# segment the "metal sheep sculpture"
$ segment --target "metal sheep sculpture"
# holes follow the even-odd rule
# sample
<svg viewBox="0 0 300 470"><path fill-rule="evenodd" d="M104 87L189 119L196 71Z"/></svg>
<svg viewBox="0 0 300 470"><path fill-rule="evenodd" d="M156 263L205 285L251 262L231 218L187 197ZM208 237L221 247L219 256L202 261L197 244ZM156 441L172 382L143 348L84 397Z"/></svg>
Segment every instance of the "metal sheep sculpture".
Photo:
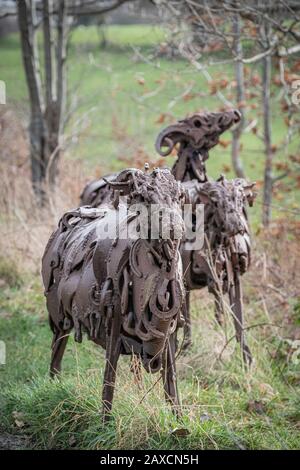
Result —
<svg viewBox="0 0 300 470"><path fill-rule="evenodd" d="M199 203L205 204L205 245L202 251L186 251L184 241L180 248L184 262L185 282L186 286L185 337L183 348L188 348L191 343L191 332L189 306L190 291L207 287L215 296L216 317L219 323L223 324L223 304L222 295L228 292L236 331L236 337L241 346L244 361L250 365L252 361L251 353L246 343L244 332L241 283L240 278L249 268L251 259L251 248L250 233L247 214L247 205L252 206L255 195L252 191L254 184L239 178L228 182L223 176L216 182L207 180L206 161L209 156L209 150L218 144L220 135L241 119L238 109L225 112L195 114L190 117L172 125L161 131L157 138L155 146L158 153L163 156L168 156L176 149L177 157L171 171L176 179L182 182L189 195L190 202L195 206ZM87 184L81 195L81 203L97 207L101 206L109 197L110 189L108 184L116 175L110 175ZM231 219L231 225L227 222Z"/></svg>
<svg viewBox="0 0 300 470"><path fill-rule="evenodd" d="M177 152L177 159L172 168L172 172L177 180L184 181L184 185L189 189L191 202L195 205L200 202L205 203L205 227L206 239L204 249L200 251L186 251L184 242L181 248L186 273L185 277L187 297L186 303L187 307L185 333L186 338L185 347L189 346L191 342L191 331L189 317L189 300L190 290L206 287L215 295L216 317L218 322L222 324L223 303L222 294L228 293L236 331L236 337L241 346L244 362L250 366L252 359L252 355L245 339L244 330L241 282L240 277L249 269L251 258L251 247L250 234L247 213L247 205L252 206L255 195L252 190L256 183L248 183L243 179L228 181L222 176L215 182L208 182L205 162L209 157L209 150L218 144L220 135L240 120L240 112L235 110L225 112L196 114L164 129L159 135L156 141L156 149L160 155L165 156L170 155L174 148Z"/></svg>
<svg viewBox="0 0 300 470"><path fill-rule="evenodd" d="M180 240L174 235L185 232L181 210L185 200L185 191L169 171L156 169L151 174L135 169L123 170L109 185L111 195L105 210L84 206L66 213L61 219L57 229L52 235L46 247L42 262L42 272L50 324L53 334L52 354L50 368L51 377L60 372L62 359L70 332L74 328L76 341L81 342L83 334L106 350L106 360L103 389L103 414L105 421L109 418L112 406L117 363L120 354L139 355L144 367L148 372L162 372L166 399L173 405L173 410L178 413L179 405L175 366L176 336L178 328L183 326L183 305L185 297L181 258L179 248ZM160 230L158 239L151 239L150 208L155 203L158 210L163 206L170 215L170 231L168 238L163 238ZM137 222L137 213L133 210L136 204L144 204L149 218L149 226L145 237L130 238L127 231ZM103 229L111 224L124 208L122 196L127 196L128 213L119 221L117 237L102 237Z"/></svg>

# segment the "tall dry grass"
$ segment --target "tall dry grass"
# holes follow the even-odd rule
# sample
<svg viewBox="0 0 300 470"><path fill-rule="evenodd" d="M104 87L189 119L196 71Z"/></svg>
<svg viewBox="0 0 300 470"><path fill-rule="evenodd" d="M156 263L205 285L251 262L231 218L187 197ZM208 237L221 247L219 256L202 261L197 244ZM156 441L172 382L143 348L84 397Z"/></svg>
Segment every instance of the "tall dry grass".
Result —
<svg viewBox="0 0 300 470"><path fill-rule="evenodd" d="M47 206L42 208L38 205L32 189L30 173L30 165L27 151L27 158L21 160L13 158L0 160L1 183L0 188L0 228L1 232L0 243L0 259L9 260L20 272L37 274L39 272L41 256L51 232L57 227L58 220L65 211L79 205L79 195L87 179L81 162L62 157L59 179L55 191L46 190L49 202Z"/></svg>

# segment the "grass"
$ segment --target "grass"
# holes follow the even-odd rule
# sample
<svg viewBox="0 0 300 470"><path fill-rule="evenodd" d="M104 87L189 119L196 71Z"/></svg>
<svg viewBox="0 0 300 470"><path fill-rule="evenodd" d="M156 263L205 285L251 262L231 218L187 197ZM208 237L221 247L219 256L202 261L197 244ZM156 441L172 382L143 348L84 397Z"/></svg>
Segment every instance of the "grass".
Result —
<svg viewBox="0 0 300 470"><path fill-rule="evenodd" d="M70 338L63 364L63 373L60 380L51 381L48 377L51 335L47 320L40 286L37 280L18 289L7 287L1 292L0 337L5 339L7 350L7 365L0 367L0 387L1 430L15 434L29 436L30 440L28 446L37 448L136 449L272 449L297 449L300 443L299 412L299 367L285 356L283 346L278 343L280 337L276 328L259 328L248 337L255 357L255 365L249 373L244 370L238 349L233 341L225 351L223 363L218 360L218 355L225 341L223 331L215 324L211 301L204 295L196 294L193 304L194 345L189 354L178 358L178 378L184 413L181 421L176 421L164 400L161 382L157 383L157 375L152 377L144 372L142 390L138 388L129 372L129 359L125 357L120 360L114 407L113 420L107 428L102 427L100 417L104 352L86 339L80 346ZM255 318L250 318L253 324L265 320L264 313L256 309ZM178 427L184 429L187 435L179 438L174 431ZM282 354L281 359L271 359L279 349ZM231 326L228 335L232 333Z"/></svg>
<svg viewBox="0 0 300 470"><path fill-rule="evenodd" d="M269 323L268 304L272 305L272 322L279 326L259 326L247 332L256 363L250 372L245 371L235 342L231 340L220 361L219 355L226 341L224 333L214 322L212 299L202 292L193 295L193 348L187 355L178 357L178 378L184 413L182 421L177 422L164 402L161 382L156 383L157 377L144 374L142 390L138 389L129 371L129 358L121 358L117 383L112 423L104 429L99 418L104 358L103 350L86 340L79 346L70 338L63 364L63 373L60 380L50 381L47 374L50 356L51 333L48 325L41 281L38 275L40 260L32 258L35 274L23 274L3 249L0 259L0 339L6 342L7 364L0 367L0 432L29 437L29 448L159 449L295 449L300 447L299 365L297 361L297 344L288 344L299 325L299 298L291 295L283 306L269 289L266 295L253 285L262 276L257 267L263 258L258 252L253 264L255 273L246 282L245 294L246 324ZM190 112L205 108L213 110L221 107L217 97L206 93L207 84L203 77L181 60L154 56L156 46L165 40L165 33L161 28L146 26L111 26L106 29L108 44L106 49L100 49L97 31L94 27L76 29L73 34L68 62L69 102L75 109L66 131L67 136L73 135L65 156L69 163L78 160L82 161L85 175L93 176L147 161L154 164L157 160L153 146L155 138L162 127ZM8 105L26 120L28 115L27 93L22 64L18 35L11 35L0 39L0 79L6 81ZM249 179L262 180L263 156L261 142L251 134L244 134L242 156ZM208 166L209 175L215 177L225 170L233 175L230 165L230 147L218 147L212 150ZM284 199L273 203L292 210L299 200L299 191L284 192ZM279 143L284 133L281 117L274 112L273 127L275 141ZM259 198L250 214L255 233L259 229L261 208ZM283 269L277 254L276 236L270 239L269 257ZM210 70L214 79L233 75L230 66ZM29 255L30 238L18 255L25 264ZM173 432L177 428L185 428L187 436L180 437ZM275 161L285 162L288 156L277 152ZM230 323L226 338L234 334ZM228 131L224 136L225 143L232 138ZM294 257L283 248L289 262ZM151 64L140 59L154 57ZM291 286L297 283L291 273ZM260 104L259 97L249 102ZM282 215L281 211L274 210L274 216ZM274 111L279 105L274 100Z"/></svg>

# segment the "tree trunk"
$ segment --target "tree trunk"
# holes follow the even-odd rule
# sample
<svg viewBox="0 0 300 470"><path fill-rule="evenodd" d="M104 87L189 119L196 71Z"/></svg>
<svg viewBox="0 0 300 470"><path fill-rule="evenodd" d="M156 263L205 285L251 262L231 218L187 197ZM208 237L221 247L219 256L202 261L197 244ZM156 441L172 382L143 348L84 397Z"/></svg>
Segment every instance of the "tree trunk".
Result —
<svg viewBox="0 0 300 470"><path fill-rule="evenodd" d="M44 51L45 86L45 98L46 104L45 111L46 139L45 143L47 156L47 169L45 177L48 184L50 183L49 178L49 170L53 159L52 155L56 148L58 139L55 127L56 91L55 87L56 83L56 76L54 51L52 11L53 7L52 0L43 0L43 29ZM51 185L53 185L55 181L51 181Z"/></svg>
<svg viewBox="0 0 300 470"><path fill-rule="evenodd" d="M39 203L43 204L45 197L45 189L43 183L46 174L45 147L45 128L43 114L43 102L41 88L41 83L38 65L38 54L35 33L35 11L33 1L26 1L18 0L17 6L18 8L18 17L24 66L30 101L31 114L29 130L30 136L30 152L31 162L32 182L33 188Z"/></svg>
<svg viewBox="0 0 300 470"><path fill-rule="evenodd" d="M58 166L60 155L61 135L63 131L66 93L66 69L65 71L66 57L67 31L67 21L66 0L60 0L58 5L57 26L56 68L56 95L51 107L51 120L49 123L49 148L50 152L49 163L47 174L48 178L48 182L50 186L54 186L58 176Z"/></svg>
<svg viewBox="0 0 300 470"><path fill-rule="evenodd" d="M262 72L263 80L263 115L264 135L265 157L264 182L263 201L263 210L262 221L265 228L269 225L271 218L271 207L273 183L272 167L273 161L272 143L271 122L271 107L270 98L271 76L271 55L266 55L263 60L263 68ZM264 34L266 38L268 37L267 25L264 25Z"/></svg>
<svg viewBox="0 0 300 470"><path fill-rule="evenodd" d="M58 4L57 19L57 34L56 55L54 46L52 21L53 9L52 0L43 0L43 25L44 45L45 67L45 84L46 102L45 117L47 133L46 145L47 159L46 181L49 188L53 188L57 180L58 172L58 166L60 154L60 139L63 128L63 119L65 95L65 70L66 48L66 8L65 1L61 0Z"/></svg>
<svg viewBox="0 0 300 470"><path fill-rule="evenodd" d="M237 84L237 97L237 106L241 114L241 120L235 128L232 133L232 162L233 168L237 177L242 178L246 177L245 176L242 162L240 158L240 139L245 125L244 106L245 102L244 81L244 74L242 58L243 53L241 39L241 21L239 15L235 14L233 18L233 32L235 36L234 43L234 48L237 59L235 63L235 76Z"/></svg>
<svg viewBox="0 0 300 470"><path fill-rule="evenodd" d="M66 39L67 33L66 0L59 0L57 14L57 35L56 56L54 52L53 29L51 22L52 18L52 0L43 0L43 24L45 83L45 98L42 89L39 68L40 64L36 42L35 0L18 0L17 5L23 60L30 101L31 114L29 127L30 139L30 152L32 176L32 185L38 201L42 206L46 201L46 189L55 185L57 179L60 150L60 138L63 128L63 121L66 89L65 82Z"/></svg>

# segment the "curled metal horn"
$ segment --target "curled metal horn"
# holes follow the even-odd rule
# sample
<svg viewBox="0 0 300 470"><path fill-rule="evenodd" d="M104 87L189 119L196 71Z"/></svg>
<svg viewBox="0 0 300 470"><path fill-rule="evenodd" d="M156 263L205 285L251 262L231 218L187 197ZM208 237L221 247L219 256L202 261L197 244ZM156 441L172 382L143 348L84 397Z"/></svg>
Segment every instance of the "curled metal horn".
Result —
<svg viewBox="0 0 300 470"><path fill-rule="evenodd" d="M162 156L166 156L170 154L175 146L176 145L175 142L173 142L171 138L165 137L159 141L157 139L155 146L156 149L158 153ZM166 150L163 150L163 147L167 147Z"/></svg>
<svg viewBox="0 0 300 470"><path fill-rule="evenodd" d="M170 155L172 151L178 142L180 142L184 139L185 133L184 131L186 126L180 122L177 124L169 126L160 132L156 140L155 144L155 148L158 153L162 156L166 156ZM162 149L166 146L166 150Z"/></svg>

